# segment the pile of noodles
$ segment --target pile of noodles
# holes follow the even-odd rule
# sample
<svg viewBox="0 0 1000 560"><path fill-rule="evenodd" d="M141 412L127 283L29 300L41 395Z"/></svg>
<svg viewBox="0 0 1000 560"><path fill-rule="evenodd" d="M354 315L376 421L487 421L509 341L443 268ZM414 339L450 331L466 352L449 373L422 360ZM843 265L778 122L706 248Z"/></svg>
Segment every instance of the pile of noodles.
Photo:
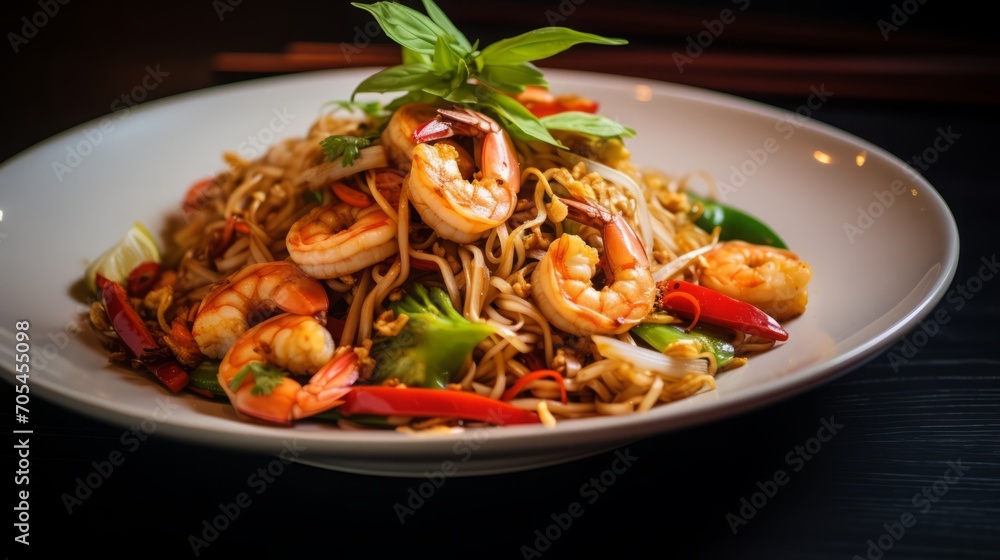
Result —
<svg viewBox="0 0 1000 560"><path fill-rule="evenodd" d="M589 336L571 335L549 324L532 299L529 282L532 271L550 243L565 231L579 235L591 246L602 248L600 231L565 220L565 207L553 202L554 197L588 192L613 213L621 212L643 242L656 280L679 276L696 282L698 256L718 240L692 223L691 203L685 193L689 182L711 180L697 173L676 178L636 169L621 141L560 135L572 152L546 145L516 143L523 174L517 210L507 222L474 243L461 244L439 238L410 208L405 189L396 188L397 206L375 185L387 164L379 146L366 149L352 168L326 162L319 142L330 135L360 135L372 124L366 117L339 109L321 114L305 138L283 140L252 162L231 153L223 154L228 168L185 202L187 222L173 234L172 260L177 276L170 308L192 321L200 301L217 282L248 264L288 259L285 238L292 225L316 206L336 201L328 183L337 178L369 195L397 226L398 255L352 275L324 281L332 293L329 315L346 322L339 344L361 346L376 335L387 298L396 299L412 281L442 287L465 318L490 324L496 332L477 346L454 379L461 389L499 399L506 388L533 369L531 354L543 356L545 366L563 373L570 402L562 404L555 380L537 380L529 386L530 397L514 399L513 405L538 411L546 423L562 418L633 413L714 388L715 360L709 352L699 356L709 361L708 373L673 377L637 369L627 362L601 358ZM696 351L681 344L670 352L689 359ZM680 322L666 314L652 314L647 320L663 323ZM236 239L221 252L218 248L224 235ZM627 332L617 338L635 344Z"/></svg>

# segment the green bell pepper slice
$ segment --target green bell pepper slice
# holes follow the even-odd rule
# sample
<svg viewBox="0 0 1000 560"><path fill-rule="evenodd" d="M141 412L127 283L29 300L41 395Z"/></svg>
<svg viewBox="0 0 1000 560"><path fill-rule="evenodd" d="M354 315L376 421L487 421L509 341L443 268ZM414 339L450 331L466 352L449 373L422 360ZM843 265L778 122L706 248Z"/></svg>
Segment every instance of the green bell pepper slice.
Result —
<svg viewBox="0 0 1000 560"><path fill-rule="evenodd" d="M768 226L750 214L712 200L704 199L688 192L687 195L705 209L694 223L706 231L712 232L716 226L721 227L720 240L741 240L749 243L772 246L782 249L788 248L778 234Z"/></svg>
<svg viewBox="0 0 1000 560"><path fill-rule="evenodd" d="M675 342L685 340L692 340L698 343L704 351L712 352L719 367L725 366L733 359L735 352L733 344L707 333L704 329L697 327L690 331L686 331L674 325L643 323L632 328L631 332L635 334L658 351L662 352L666 347Z"/></svg>
<svg viewBox="0 0 1000 560"><path fill-rule="evenodd" d="M216 360L203 360L189 375L189 386L195 389L208 392L217 397L226 397L226 393L218 381L218 370L220 362Z"/></svg>

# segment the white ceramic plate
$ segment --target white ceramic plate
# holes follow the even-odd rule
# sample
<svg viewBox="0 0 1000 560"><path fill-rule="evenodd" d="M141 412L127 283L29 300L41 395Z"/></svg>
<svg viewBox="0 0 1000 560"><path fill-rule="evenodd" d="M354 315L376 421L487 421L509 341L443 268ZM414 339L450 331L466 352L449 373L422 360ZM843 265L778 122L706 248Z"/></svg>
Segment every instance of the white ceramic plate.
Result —
<svg viewBox="0 0 1000 560"><path fill-rule="evenodd" d="M274 139L305 133L325 101L347 99L355 84L374 70L360 69L281 77L215 88L162 100L72 129L18 155L0 168L0 275L4 304L0 309L0 352L7 381L13 378L16 321L30 321L31 394L105 421L130 426L139 422L156 433L212 445L274 453L294 448L297 460L334 469L372 474L418 476L444 468L462 475L497 473L554 464L606 450L643 437L728 416L793 395L843 373L877 354L919 321L940 300L956 269L959 241L953 217L937 192L903 163L877 147L838 130L770 107L713 92L625 77L549 71L554 91L582 93L601 102L601 112L637 129L639 135L628 143L636 162L677 174L700 168L723 184L727 203L752 212L774 227L814 270L806 314L787 324L790 341L777 349L752 358L745 367L718 376L718 390L634 416L565 421L553 430L539 426L486 429L448 436L413 436L390 432L351 432L312 422L285 429L238 421L230 406L189 395L174 396L147 377L108 365L104 351L81 326L82 305L70 293L88 262L121 237L136 219L160 232L191 182L222 169L221 151L236 150L247 156L259 155Z"/></svg>

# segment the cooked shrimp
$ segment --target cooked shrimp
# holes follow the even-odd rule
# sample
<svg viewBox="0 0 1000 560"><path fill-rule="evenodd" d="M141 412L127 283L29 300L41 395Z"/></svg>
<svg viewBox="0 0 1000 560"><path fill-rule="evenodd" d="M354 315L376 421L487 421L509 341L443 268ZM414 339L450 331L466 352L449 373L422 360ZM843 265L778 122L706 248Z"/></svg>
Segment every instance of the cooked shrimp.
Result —
<svg viewBox="0 0 1000 560"><path fill-rule="evenodd" d="M442 119L428 122L415 133L415 138L424 141L446 138L454 134L473 135L476 139L480 172L471 181L462 175L462 154L455 144L443 143L430 144L422 143L414 147L411 171L407 183L411 201L425 223L442 237L461 243L469 243L506 221L514 211L520 186L520 166L510 137L494 120L480 113L466 109L456 110L439 109Z"/></svg>
<svg viewBox="0 0 1000 560"><path fill-rule="evenodd" d="M338 203L315 208L292 225L286 237L286 244L290 256L306 273L315 278L335 278L356 272L395 254L399 250L396 238L397 226L381 208L374 205L362 210L345 203Z"/></svg>
<svg viewBox="0 0 1000 560"><path fill-rule="evenodd" d="M221 358L239 336L251 326L271 316L277 310L303 315L319 314L327 310L329 303L324 287L320 282L308 276L293 263L285 261L246 265L218 284L202 301L192 327L192 334L202 353L211 358Z"/></svg>
<svg viewBox="0 0 1000 560"><path fill-rule="evenodd" d="M341 403L339 399L349 391L359 374L358 357L350 346L337 348L328 330L313 317L293 314L283 314L272 318L246 331L226 354L219 366L218 380L234 407L241 413L254 418L285 424L329 409ZM252 370L242 371L256 362L272 367L266 383L259 383ZM312 375L305 386L292 379L289 375Z"/></svg>
<svg viewBox="0 0 1000 560"><path fill-rule="evenodd" d="M394 112L381 135L381 140L388 160L395 167L406 171L410 170L414 147L418 144L413 136L415 131L423 124L437 116L437 108L427 104L412 103L404 105Z"/></svg>
<svg viewBox="0 0 1000 560"><path fill-rule="evenodd" d="M577 334L618 334L626 331L645 317L653 308L656 291L645 250L637 236L621 215L614 216L602 207L595 204L562 199L569 209L569 218L602 230L604 249L603 259L598 258L598 251L576 235L564 234L552 243L533 272L531 283L532 296L542 313L555 327ZM605 286L598 291L592 282L599 261L605 272Z"/></svg>
<svg viewBox="0 0 1000 560"><path fill-rule="evenodd" d="M794 317L803 313L808 299L806 289L812 275L810 267L791 251L739 241L728 241L720 244L702 258L703 267L699 271L699 280L701 284L731 297L753 305L780 321Z"/></svg>

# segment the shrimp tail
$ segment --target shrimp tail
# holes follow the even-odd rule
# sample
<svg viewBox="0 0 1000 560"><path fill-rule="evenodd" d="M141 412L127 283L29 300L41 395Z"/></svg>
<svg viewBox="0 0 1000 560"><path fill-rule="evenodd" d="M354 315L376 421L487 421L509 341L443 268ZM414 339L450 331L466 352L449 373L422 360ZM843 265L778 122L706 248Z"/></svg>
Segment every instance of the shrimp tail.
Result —
<svg viewBox="0 0 1000 560"><path fill-rule="evenodd" d="M412 134L412 140L416 143L423 143L453 137L456 133L452 124L439 118L435 118L425 122L417 127Z"/></svg>

